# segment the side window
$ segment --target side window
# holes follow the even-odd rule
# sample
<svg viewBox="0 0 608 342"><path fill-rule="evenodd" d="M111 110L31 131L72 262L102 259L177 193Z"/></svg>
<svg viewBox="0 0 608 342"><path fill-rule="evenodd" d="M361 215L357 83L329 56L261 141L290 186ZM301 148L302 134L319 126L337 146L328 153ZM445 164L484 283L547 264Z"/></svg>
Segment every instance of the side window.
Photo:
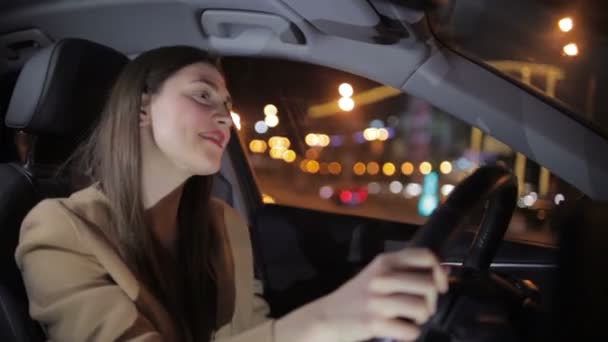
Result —
<svg viewBox="0 0 608 342"><path fill-rule="evenodd" d="M508 233L512 236L542 242L553 242L548 222L557 205L569 198L574 198L579 193L545 169L496 139L419 99L395 89L348 73L309 64L269 59L227 58L224 65L233 97L239 138L247 149L248 157L266 202L417 224L422 224L457 184L481 165L499 163L510 167L519 178L519 202Z"/></svg>

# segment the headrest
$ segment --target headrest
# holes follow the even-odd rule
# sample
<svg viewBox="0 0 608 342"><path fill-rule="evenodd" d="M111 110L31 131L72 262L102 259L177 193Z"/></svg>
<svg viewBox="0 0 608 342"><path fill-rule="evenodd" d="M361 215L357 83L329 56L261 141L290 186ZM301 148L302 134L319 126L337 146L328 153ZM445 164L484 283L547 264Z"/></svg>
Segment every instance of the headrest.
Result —
<svg viewBox="0 0 608 342"><path fill-rule="evenodd" d="M102 110L110 89L119 73L129 60L125 55L108 47L82 39L64 39L44 48L27 61L17 80L9 106L5 122L8 127L23 130L34 135L68 137L80 136L89 132Z"/></svg>

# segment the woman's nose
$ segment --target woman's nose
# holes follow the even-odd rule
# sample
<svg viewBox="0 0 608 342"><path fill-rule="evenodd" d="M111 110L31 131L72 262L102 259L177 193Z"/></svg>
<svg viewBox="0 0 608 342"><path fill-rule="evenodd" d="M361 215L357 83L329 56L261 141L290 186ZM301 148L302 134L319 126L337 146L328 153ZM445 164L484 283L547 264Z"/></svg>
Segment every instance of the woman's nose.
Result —
<svg viewBox="0 0 608 342"><path fill-rule="evenodd" d="M214 120L216 124L224 126L231 126L232 124L232 120L230 112L229 112L225 110L217 110L214 116Z"/></svg>

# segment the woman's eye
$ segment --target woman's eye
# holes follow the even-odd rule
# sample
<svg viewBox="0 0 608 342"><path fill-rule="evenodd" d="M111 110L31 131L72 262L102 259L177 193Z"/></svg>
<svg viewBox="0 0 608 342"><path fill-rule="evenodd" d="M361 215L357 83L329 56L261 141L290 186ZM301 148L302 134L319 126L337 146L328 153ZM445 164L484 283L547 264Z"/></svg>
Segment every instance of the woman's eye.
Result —
<svg viewBox="0 0 608 342"><path fill-rule="evenodd" d="M205 100L209 100L211 99L211 95L208 91L204 91L200 93L200 98L204 99Z"/></svg>

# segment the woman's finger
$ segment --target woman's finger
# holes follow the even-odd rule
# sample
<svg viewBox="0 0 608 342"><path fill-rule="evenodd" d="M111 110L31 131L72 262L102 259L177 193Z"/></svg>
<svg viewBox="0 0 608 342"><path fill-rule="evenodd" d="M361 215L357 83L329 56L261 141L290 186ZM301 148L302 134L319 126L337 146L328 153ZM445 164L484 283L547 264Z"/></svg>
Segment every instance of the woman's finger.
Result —
<svg viewBox="0 0 608 342"><path fill-rule="evenodd" d="M413 341L417 339L420 334L420 328L413 323L397 319L377 319L372 321L370 327L373 337L378 338L395 339L401 341Z"/></svg>
<svg viewBox="0 0 608 342"><path fill-rule="evenodd" d="M387 253L387 256L393 260L400 265L405 267L424 268L430 268L440 263L435 254L428 249L422 248L405 248L395 252Z"/></svg>
<svg viewBox="0 0 608 342"><path fill-rule="evenodd" d="M411 273L403 272L395 272L395 273L374 277L370 282L370 288L371 292L380 295L407 294L411 294L421 296L425 298L427 302L427 308L432 314L436 309L438 295L437 293L438 289L432 274L428 272Z"/></svg>
<svg viewBox="0 0 608 342"><path fill-rule="evenodd" d="M376 296L369 300L368 305L369 313L375 316L379 316L383 318L405 318L413 320L418 324L422 324L428 320L432 313L428 308L427 301L424 297L415 295L399 294L400 295L382 296Z"/></svg>
<svg viewBox="0 0 608 342"><path fill-rule="evenodd" d="M377 276L370 280L370 290L375 293L380 294L407 293L425 294L429 287L434 287L435 285L433 274L429 272L409 272L406 270L402 271L396 271L386 274Z"/></svg>
<svg viewBox="0 0 608 342"><path fill-rule="evenodd" d="M400 251L387 254L385 264L390 268L415 268L419 269L424 268L428 268L432 269L433 277L439 291L443 293L447 291L448 287L448 275L441 266L439 261L435 254L428 249L418 248L407 248Z"/></svg>
<svg viewBox="0 0 608 342"><path fill-rule="evenodd" d="M449 285L449 278L448 273L444 267L442 267L438 262L433 268L433 277L440 293L445 293L448 291Z"/></svg>

